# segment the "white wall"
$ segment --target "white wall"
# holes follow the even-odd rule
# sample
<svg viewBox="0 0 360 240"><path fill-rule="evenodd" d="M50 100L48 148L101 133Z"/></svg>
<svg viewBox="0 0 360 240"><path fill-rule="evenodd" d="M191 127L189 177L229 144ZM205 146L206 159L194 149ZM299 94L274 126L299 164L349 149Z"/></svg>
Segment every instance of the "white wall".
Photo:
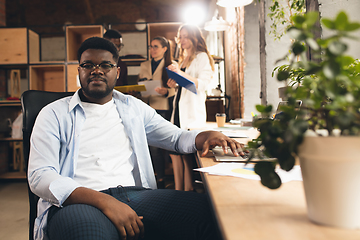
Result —
<svg viewBox="0 0 360 240"><path fill-rule="evenodd" d="M261 104L260 93L261 88L260 73L260 61L259 38L259 23L258 12L259 4L252 3L252 4L245 7L245 62L246 64L244 70L244 108L245 106L244 118L251 118L251 113L257 114L256 107L255 109L256 104ZM271 76L272 72L275 67L287 62L276 63L277 60L286 55L290 45L290 40L286 35L280 40L276 40L269 34L270 30L271 21L269 17L267 17L269 10L268 9L272 1L270 0L266 0L265 7L265 25L266 49L265 47L266 55L266 68L267 90L267 100L268 104L272 104L276 110L277 105L280 100L278 93L278 88L284 86L284 83L277 82L276 78Z"/></svg>
<svg viewBox="0 0 360 240"><path fill-rule="evenodd" d="M353 22L355 21L360 22L360 13L359 15L360 7L360 0L319 0L319 4L320 4L319 8L320 14L322 18L331 18L331 19L335 18L338 13L342 10L347 13L349 21ZM348 52L352 57L360 59L360 44L359 40L349 40L345 42L347 42L348 46ZM360 31L358 30L350 34L360 39ZM323 34L324 36L328 36L332 33L328 31L324 31Z"/></svg>
<svg viewBox="0 0 360 240"><path fill-rule="evenodd" d="M259 42L259 27L258 10L258 6L252 4L245 7L245 17L244 22L245 40L244 53L245 57L244 80L244 109L245 107L244 116L245 119L251 118L251 112L257 112L255 107L257 104L261 104L261 99L259 98L261 89L260 74L260 65Z"/></svg>

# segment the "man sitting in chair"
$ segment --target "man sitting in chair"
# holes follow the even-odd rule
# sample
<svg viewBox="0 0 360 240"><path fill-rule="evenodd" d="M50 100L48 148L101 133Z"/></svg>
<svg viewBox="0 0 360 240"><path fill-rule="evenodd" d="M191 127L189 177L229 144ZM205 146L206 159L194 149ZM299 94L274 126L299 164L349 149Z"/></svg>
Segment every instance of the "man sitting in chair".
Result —
<svg viewBox="0 0 360 240"><path fill-rule="evenodd" d="M79 239L83 240L144 239L188 240L193 239L217 239L216 226L205 194L164 189L156 189L156 183L147 144L157 147L186 154L202 149L204 155L214 146L230 147L233 152L238 155L237 149L241 149L241 144L218 132L213 131L197 132L182 130L165 120L150 107L138 99L113 90L119 71L116 65L119 53L113 43L103 38L94 37L84 41L78 51L79 66L78 70L81 84L81 88L72 96L55 101L42 109L38 116L32 132L28 174L28 180L32 191L40 197L34 235L34 239L66 240Z"/></svg>

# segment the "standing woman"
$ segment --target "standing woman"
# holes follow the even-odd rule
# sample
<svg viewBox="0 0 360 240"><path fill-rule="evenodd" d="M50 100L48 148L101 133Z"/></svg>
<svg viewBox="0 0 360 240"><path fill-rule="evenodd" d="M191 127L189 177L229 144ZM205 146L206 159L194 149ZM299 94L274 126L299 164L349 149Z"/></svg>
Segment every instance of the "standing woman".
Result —
<svg viewBox="0 0 360 240"><path fill-rule="evenodd" d="M153 80L160 80L161 86L154 89L160 95L152 95L140 98L156 110L156 112L169 121L171 116L173 97L175 94L175 89L171 88L167 85L168 77L166 70L166 66L169 66L172 62L169 42L165 37L158 36L151 40L150 49L151 60L141 63L140 68L139 79L143 81L146 80L150 81ZM158 188L164 188L165 186L164 180L165 174L165 151L161 149L153 147L150 147L150 151L158 183Z"/></svg>
<svg viewBox="0 0 360 240"><path fill-rule="evenodd" d="M206 89L213 84L214 66L214 62L208 50L203 36L199 28L193 25L181 25L178 31L177 38L177 43L180 44L179 63L173 63L168 68L177 73L194 82L197 91L197 95L188 90L177 85L173 79L168 79L168 86L172 88L177 87L171 119L173 123L183 129L188 129L202 127L206 124ZM170 154L173 164L175 184L175 190L193 191L192 165L193 155L182 155Z"/></svg>

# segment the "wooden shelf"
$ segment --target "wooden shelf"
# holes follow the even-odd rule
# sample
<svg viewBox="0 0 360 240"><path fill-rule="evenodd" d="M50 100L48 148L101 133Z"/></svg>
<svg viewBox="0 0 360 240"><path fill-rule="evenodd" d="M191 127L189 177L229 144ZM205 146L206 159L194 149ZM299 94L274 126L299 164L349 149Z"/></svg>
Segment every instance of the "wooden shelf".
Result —
<svg viewBox="0 0 360 240"><path fill-rule="evenodd" d="M25 171L21 171L17 172L8 172L1 174L0 175L0 179L26 179L26 175Z"/></svg>
<svg viewBox="0 0 360 240"><path fill-rule="evenodd" d="M21 103L20 100L0 100L0 107L7 106L17 106L21 107Z"/></svg>
<svg viewBox="0 0 360 240"><path fill-rule="evenodd" d="M19 141L23 141L23 139L21 138L14 138L8 137L6 138L0 138L0 142L12 142Z"/></svg>

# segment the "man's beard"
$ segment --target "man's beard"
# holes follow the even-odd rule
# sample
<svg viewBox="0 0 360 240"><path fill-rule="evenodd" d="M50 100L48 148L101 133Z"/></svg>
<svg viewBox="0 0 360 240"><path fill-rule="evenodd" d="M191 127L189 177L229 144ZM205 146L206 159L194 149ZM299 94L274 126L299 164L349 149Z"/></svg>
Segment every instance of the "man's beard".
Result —
<svg viewBox="0 0 360 240"><path fill-rule="evenodd" d="M103 80L106 84L106 86L105 90L101 90L97 89L93 90L90 90L88 86L91 81L92 78L90 78L89 77L88 84L85 88L82 84L81 84L82 90L84 94L88 97L94 98L96 99L100 99L105 97L110 94L114 87L115 87L116 81L114 82L114 86L109 86L107 80L98 76L96 77L92 77L95 78L99 78ZM79 82L81 83L81 81Z"/></svg>

